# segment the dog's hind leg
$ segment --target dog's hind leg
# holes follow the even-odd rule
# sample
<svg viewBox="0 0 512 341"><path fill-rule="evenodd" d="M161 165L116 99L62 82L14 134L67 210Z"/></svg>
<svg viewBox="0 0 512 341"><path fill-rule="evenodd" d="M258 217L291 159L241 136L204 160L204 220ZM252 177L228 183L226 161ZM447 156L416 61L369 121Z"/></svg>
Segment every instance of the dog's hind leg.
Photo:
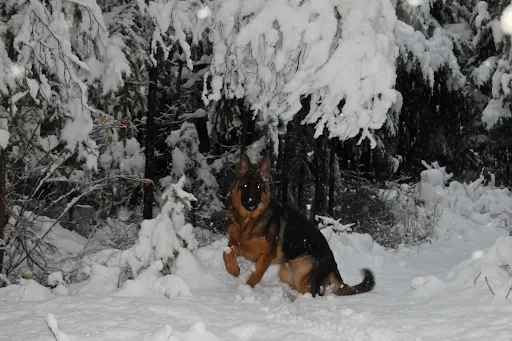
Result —
<svg viewBox="0 0 512 341"><path fill-rule="evenodd" d="M291 260L287 264L282 264L279 275L281 282L288 284L294 289L298 291L301 294L310 293L314 295L313 288L314 290L311 275L312 265L312 261L310 257L302 257Z"/></svg>

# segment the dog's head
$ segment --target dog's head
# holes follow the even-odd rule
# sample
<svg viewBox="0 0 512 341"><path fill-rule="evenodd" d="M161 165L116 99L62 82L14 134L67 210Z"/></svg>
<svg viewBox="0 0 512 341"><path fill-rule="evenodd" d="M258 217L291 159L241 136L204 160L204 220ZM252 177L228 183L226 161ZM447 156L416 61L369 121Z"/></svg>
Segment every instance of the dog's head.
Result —
<svg viewBox="0 0 512 341"><path fill-rule="evenodd" d="M257 168L253 167L247 155L243 153L236 171L236 180L232 190L232 201L235 206L241 205L246 211L251 212L255 211L257 208L268 204L270 194L267 181L270 177L270 158L267 156L264 157Z"/></svg>

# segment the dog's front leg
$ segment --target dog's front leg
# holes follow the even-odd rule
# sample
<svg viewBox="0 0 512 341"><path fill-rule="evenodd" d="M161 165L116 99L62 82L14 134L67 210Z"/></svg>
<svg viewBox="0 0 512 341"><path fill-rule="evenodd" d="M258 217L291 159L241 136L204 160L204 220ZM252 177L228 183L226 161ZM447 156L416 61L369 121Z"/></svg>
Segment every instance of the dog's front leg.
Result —
<svg viewBox="0 0 512 341"><path fill-rule="evenodd" d="M253 287L260 282L264 274L270 265L272 261L272 257L268 255L263 255L258 258L258 259L256 263L256 270L252 273L247 282L247 284Z"/></svg>
<svg viewBox="0 0 512 341"><path fill-rule="evenodd" d="M238 254L237 250L238 249L231 244L233 243L228 243L228 246L224 249L223 256L224 262L226 269L229 273L235 277L238 277L240 273L240 269L236 258Z"/></svg>

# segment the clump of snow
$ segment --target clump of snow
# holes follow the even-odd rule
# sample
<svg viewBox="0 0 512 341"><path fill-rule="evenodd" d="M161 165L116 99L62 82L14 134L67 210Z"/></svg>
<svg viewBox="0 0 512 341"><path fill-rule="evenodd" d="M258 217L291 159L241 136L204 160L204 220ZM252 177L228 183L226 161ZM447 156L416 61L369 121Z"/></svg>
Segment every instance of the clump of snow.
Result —
<svg viewBox="0 0 512 341"><path fill-rule="evenodd" d="M444 281L436 276L432 275L424 276L415 277L411 282L411 286L415 291L413 292L413 296L428 296L434 293L438 292L442 290L447 286Z"/></svg>
<svg viewBox="0 0 512 341"><path fill-rule="evenodd" d="M480 28L484 20L488 20L491 18L489 13L488 10L488 6L487 2L483 1L479 1L477 5L477 14L475 20L475 24L477 28Z"/></svg>
<svg viewBox="0 0 512 341"><path fill-rule="evenodd" d="M0 93L6 96L9 92L9 90L15 90L17 86L16 80L16 76L12 72L12 67L13 63L11 59L9 58L5 44L2 38L0 41Z"/></svg>
<svg viewBox="0 0 512 341"><path fill-rule="evenodd" d="M133 280L129 280L124 283L123 286L116 294L122 296L147 296L155 293L169 298L180 297L187 297L192 295L188 286L182 278L176 275L172 274L161 276L161 273L163 269L163 263L161 260L157 260L144 270Z"/></svg>
<svg viewBox="0 0 512 341"><path fill-rule="evenodd" d="M205 323L202 321L197 321L188 330L183 332L175 331L170 325L166 325L155 332L151 334L147 341L193 341L197 340L206 341L221 341L222 339L218 337L214 334L207 330Z"/></svg>
<svg viewBox="0 0 512 341"><path fill-rule="evenodd" d="M60 271L52 273L48 277L48 284L52 289L52 293L56 295L63 296L69 295L68 294L68 289L65 285L65 283L63 275L61 271Z"/></svg>
<svg viewBox="0 0 512 341"><path fill-rule="evenodd" d="M208 272L205 272L203 267L194 254L188 250L182 249L172 267L172 272L184 279L188 284L191 289L202 288L206 285L210 287L219 284L218 280ZM218 254L212 253L209 257L218 257Z"/></svg>
<svg viewBox="0 0 512 341"><path fill-rule="evenodd" d="M7 119L1 117L0 122L0 149L1 149L5 150L7 147L9 143L10 136L10 132L9 132Z"/></svg>
<svg viewBox="0 0 512 341"><path fill-rule="evenodd" d="M43 301L51 299L55 297L49 288L43 286L32 279L19 278L19 284L12 284L0 289L0 299L8 301Z"/></svg>
<svg viewBox="0 0 512 341"><path fill-rule="evenodd" d="M205 19L211 16L212 11L211 10L208 6L205 5L199 9L196 13L197 17L201 19Z"/></svg>
<svg viewBox="0 0 512 341"><path fill-rule="evenodd" d="M117 91L118 89L123 87L124 83L123 77L129 77L131 74L129 63L123 51L126 47L124 41L120 35L115 34L109 37L108 44L106 48L104 65L105 65L104 71L101 74L103 82L103 95L107 94L110 91Z"/></svg>
<svg viewBox="0 0 512 341"><path fill-rule="evenodd" d="M422 164L428 169L421 172L420 175L421 180L420 181L419 193L418 198L421 200L426 202L435 201L440 194L440 191L445 188L445 184L453 175L452 173L448 174L446 171L446 167L440 167L437 162L432 163L432 166L423 161Z"/></svg>
<svg viewBox="0 0 512 341"><path fill-rule="evenodd" d="M85 106L81 98L71 98L68 102L63 105L68 115L65 120L64 125L60 132L60 140L66 143L66 147L71 151L77 151L79 161L85 160L85 163L89 169L97 169L97 157L98 155L96 143L90 139L90 134L93 128L93 121L91 117L91 111L89 107Z"/></svg>
<svg viewBox="0 0 512 341"><path fill-rule="evenodd" d="M108 172L112 176L117 174L134 176L140 178L144 178L145 158L144 152L141 149L140 143L134 137L108 144L104 151L99 157L100 166Z"/></svg>
<svg viewBox="0 0 512 341"><path fill-rule="evenodd" d="M478 86L482 86L490 80L497 67L498 61L497 56L491 56L485 60L482 64L473 70L472 75L475 82Z"/></svg>
<svg viewBox="0 0 512 341"><path fill-rule="evenodd" d="M70 339L68 335L60 330L58 324L57 318L51 313L48 313L46 317L46 322L56 341L70 341Z"/></svg>
<svg viewBox="0 0 512 341"><path fill-rule="evenodd" d="M500 44L502 44L504 36L504 35L501 29L501 23L499 20L495 19L491 21L490 25L492 32L494 42L496 46L500 46Z"/></svg>
<svg viewBox="0 0 512 341"><path fill-rule="evenodd" d="M37 95L39 91L39 84L33 79L26 77L26 79L29 90L30 95L35 102L37 104L41 103L37 97Z"/></svg>
<svg viewBox="0 0 512 341"><path fill-rule="evenodd" d="M396 40L401 52L399 56L412 66L417 62L424 78L432 89L435 83L435 73L445 66L449 68L449 76L451 79L450 85L454 90L458 89L464 85L466 81L466 77L462 74L457 58L454 53L454 44L451 38L443 28L437 26L434 30L431 38L427 39L423 33L416 30L402 21L398 21L395 29Z"/></svg>
<svg viewBox="0 0 512 341"><path fill-rule="evenodd" d="M82 283L75 289L74 294L87 293L110 293L116 291L118 288L119 279L121 271L119 268L113 267L107 267L96 263L94 263L90 266L88 266L83 269L84 273L90 277L86 281Z"/></svg>
<svg viewBox="0 0 512 341"><path fill-rule="evenodd" d="M351 226L355 225L353 224L355 223L343 224L341 223L341 219L335 219L330 217L317 215L316 214L315 219L318 223L318 228L321 229L328 227L335 231L342 232L348 231L348 232L352 231Z"/></svg>
<svg viewBox="0 0 512 341"><path fill-rule="evenodd" d="M407 0L407 3L410 5L415 7L420 6L424 3L424 0Z"/></svg>
<svg viewBox="0 0 512 341"><path fill-rule="evenodd" d="M502 97L497 99L491 99L485 108L482 114L482 121L488 130L497 124L503 119L512 117L512 113L508 105L507 106Z"/></svg>
<svg viewBox="0 0 512 341"><path fill-rule="evenodd" d="M19 78L23 76L25 72L24 66L14 63L10 65L9 71L10 73L13 78Z"/></svg>

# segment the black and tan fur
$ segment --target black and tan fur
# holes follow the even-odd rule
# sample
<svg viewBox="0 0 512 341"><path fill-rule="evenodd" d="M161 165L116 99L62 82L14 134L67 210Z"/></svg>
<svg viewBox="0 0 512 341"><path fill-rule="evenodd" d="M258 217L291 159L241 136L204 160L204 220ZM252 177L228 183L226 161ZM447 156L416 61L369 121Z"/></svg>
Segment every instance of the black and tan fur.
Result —
<svg viewBox="0 0 512 341"><path fill-rule="evenodd" d="M267 181L270 171L270 158L264 157L257 170L253 168L248 157L243 153L237 169L236 180L231 189L232 204L229 211L229 242L223 256L226 269L232 275L238 278L240 271L236 257L241 256L256 263L256 269L250 276L247 282L252 288L259 283L270 264L281 264L279 276L281 281L288 284L302 294L308 293L323 295L327 287L331 286L335 295L351 295L371 291L375 284L372 272L365 268L363 282L354 286L344 284L332 252L323 234L309 221L297 211L287 205L275 203L271 198Z"/></svg>

